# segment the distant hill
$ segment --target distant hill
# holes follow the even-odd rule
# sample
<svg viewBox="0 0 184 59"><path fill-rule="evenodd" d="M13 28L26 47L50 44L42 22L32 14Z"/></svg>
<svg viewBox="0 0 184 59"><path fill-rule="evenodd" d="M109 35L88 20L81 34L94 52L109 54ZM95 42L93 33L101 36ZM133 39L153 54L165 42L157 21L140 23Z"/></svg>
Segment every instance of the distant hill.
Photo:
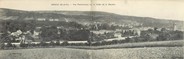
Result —
<svg viewBox="0 0 184 59"><path fill-rule="evenodd" d="M97 22L101 23L116 24L127 24L134 26L135 24L139 25L142 24L142 26L156 27L163 28L161 27L166 27L170 28L173 27L174 22L178 28L179 29L180 29L184 28L183 25L182 27L184 21L171 20L159 19L147 17L128 16L126 15L120 15L112 13L105 12L93 11L28 11L18 10L10 9L0 8L0 20L36 20L40 18L51 19L58 19L60 21L75 21L82 24L87 24Z"/></svg>

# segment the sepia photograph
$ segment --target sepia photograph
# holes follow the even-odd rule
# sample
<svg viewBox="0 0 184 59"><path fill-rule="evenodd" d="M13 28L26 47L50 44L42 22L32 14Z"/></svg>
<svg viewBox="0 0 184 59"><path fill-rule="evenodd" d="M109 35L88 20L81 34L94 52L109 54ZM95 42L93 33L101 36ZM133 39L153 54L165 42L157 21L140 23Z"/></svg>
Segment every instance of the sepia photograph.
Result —
<svg viewBox="0 0 184 59"><path fill-rule="evenodd" d="M183 46L184 40L184 8L182 8L184 5L184 0L15 0L0 0L0 59L184 59L184 50Z"/></svg>

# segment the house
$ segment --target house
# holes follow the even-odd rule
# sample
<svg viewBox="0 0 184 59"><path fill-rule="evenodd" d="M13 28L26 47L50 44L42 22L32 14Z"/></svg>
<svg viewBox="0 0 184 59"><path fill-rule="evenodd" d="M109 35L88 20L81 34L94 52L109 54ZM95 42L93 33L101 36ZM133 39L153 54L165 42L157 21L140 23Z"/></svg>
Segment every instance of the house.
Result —
<svg viewBox="0 0 184 59"><path fill-rule="evenodd" d="M15 31L17 32L12 32L10 35L17 37L21 34L24 33L20 30Z"/></svg>
<svg viewBox="0 0 184 59"><path fill-rule="evenodd" d="M49 19L49 21L59 21L59 19Z"/></svg>
<svg viewBox="0 0 184 59"><path fill-rule="evenodd" d="M89 43L86 41L68 41L68 43Z"/></svg>
<svg viewBox="0 0 184 59"><path fill-rule="evenodd" d="M122 34L120 33L115 33L114 36L118 38L121 38L122 36Z"/></svg>
<svg viewBox="0 0 184 59"><path fill-rule="evenodd" d="M44 18L39 18L36 20L41 21L46 21L46 19Z"/></svg>
<svg viewBox="0 0 184 59"><path fill-rule="evenodd" d="M106 33L115 32L112 30L100 30L96 31L89 31L95 34L102 34Z"/></svg>

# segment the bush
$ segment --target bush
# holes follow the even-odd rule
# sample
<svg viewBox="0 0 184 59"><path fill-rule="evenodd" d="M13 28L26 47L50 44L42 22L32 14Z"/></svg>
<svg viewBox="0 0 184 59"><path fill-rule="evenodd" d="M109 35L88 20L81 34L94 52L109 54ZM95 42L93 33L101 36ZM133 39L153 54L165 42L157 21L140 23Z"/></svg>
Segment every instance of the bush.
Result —
<svg viewBox="0 0 184 59"><path fill-rule="evenodd" d="M60 45L60 41L58 39L55 44L55 45L59 46Z"/></svg>
<svg viewBox="0 0 184 59"><path fill-rule="evenodd" d="M22 48L28 47L28 44L20 43L20 47L24 47Z"/></svg>
<svg viewBox="0 0 184 59"><path fill-rule="evenodd" d="M7 47L13 47L12 43L10 42L8 42L6 46Z"/></svg>
<svg viewBox="0 0 184 59"><path fill-rule="evenodd" d="M4 43L1 45L1 49L4 49L5 48L5 44Z"/></svg>
<svg viewBox="0 0 184 59"><path fill-rule="evenodd" d="M65 46L69 45L68 41L64 41L61 45Z"/></svg>
<svg viewBox="0 0 184 59"><path fill-rule="evenodd" d="M55 46L55 44L52 40L49 45L51 46Z"/></svg>
<svg viewBox="0 0 184 59"><path fill-rule="evenodd" d="M43 41L41 41L39 45L42 46L48 46L46 45L48 44Z"/></svg>

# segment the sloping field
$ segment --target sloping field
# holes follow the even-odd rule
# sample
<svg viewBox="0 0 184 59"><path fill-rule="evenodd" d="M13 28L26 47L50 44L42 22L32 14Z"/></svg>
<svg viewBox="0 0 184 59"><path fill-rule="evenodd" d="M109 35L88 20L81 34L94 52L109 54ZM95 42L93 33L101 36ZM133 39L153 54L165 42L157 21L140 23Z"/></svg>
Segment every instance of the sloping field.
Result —
<svg viewBox="0 0 184 59"><path fill-rule="evenodd" d="M101 48L128 48L141 47L173 47L178 46L182 47L184 43L184 40L174 40L172 41L157 41L149 42L145 42L131 43L117 44L112 45L100 46L98 47Z"/></svg>
<svg viewBox="0 0 184 59"><path fill-rule="evenodd" d="M0 59L175 59L180 58L178 59L183 59L184 54L183 51L183 47L150 47L148 48L129 48L113 49L107 49L93 50L79 49L63 48L45 48L29 49L10 50L0 50Z"/></svg>
<svg viewBox="0 0 184 59"><path fill-rule="evenodd" d="M183 47L184 43L184 40L175 40L171 41L158 41L148 42L144 42L130 43L125 43L119 44L109 45L95 46L65 46L69 48L86 49L107 49L122 48L133 48L148 47Z"/></svg>

